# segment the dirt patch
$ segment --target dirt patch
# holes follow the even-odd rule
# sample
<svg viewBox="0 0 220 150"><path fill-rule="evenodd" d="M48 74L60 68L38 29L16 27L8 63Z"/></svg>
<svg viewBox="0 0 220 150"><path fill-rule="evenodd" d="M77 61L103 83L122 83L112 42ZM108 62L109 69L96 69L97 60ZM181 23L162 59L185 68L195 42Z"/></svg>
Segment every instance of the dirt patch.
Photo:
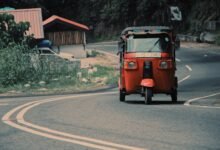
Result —
<svg viewBox="0 0 220 150"><path fill-rule="evenodd" d="M81 59L81 68L88 68L89 66L100 65L104 66L117 68L119 63L117 62L119 62L118 58L114 57L110 55L104 54L100 54L102 55L99 55L95 57L93 57Z"/></svg>

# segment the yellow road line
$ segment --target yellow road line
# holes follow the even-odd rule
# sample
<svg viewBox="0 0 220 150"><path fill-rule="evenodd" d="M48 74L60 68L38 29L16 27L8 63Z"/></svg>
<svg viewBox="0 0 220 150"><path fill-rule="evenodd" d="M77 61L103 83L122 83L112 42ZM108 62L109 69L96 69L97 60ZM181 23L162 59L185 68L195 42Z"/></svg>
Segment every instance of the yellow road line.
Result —
<svg viewBox="0 0 220 150"><path fill-rule="evenodd" d="M81 97L90 96L105 95L110 94L114 94L117 92L109 92L107 93L98 93L82 95L69 96L57 98L41 100L39 101L30 102L20 106L13 109L4 116L3 116L2 120L7 124L24 131L50 138L59 140L73 143L81 145L88 147L99 149L119 149L138 150L145 150L142 148L135 147L114 143L105 141L92 138L85 137L66 133L54 130L44 127L29 123L24 120L24 116L27 112L29 110L41 104L52 102L60 100L68 100L66 99ZM16 117L18 122L29 127L24 127L14 123L10 120L11 115L12 115L19 110L20 110L17 115ZM42 131L37 131L33 129L32 128L33 128L37 129ZM93 142L92 146L89 142ZM52 134L57 134L55 135L50 135ZM72 138L71 140L68 138ZM30 127L32 127L31 128L27 128ZM111 148L114 147L116 148Z"/></svg>

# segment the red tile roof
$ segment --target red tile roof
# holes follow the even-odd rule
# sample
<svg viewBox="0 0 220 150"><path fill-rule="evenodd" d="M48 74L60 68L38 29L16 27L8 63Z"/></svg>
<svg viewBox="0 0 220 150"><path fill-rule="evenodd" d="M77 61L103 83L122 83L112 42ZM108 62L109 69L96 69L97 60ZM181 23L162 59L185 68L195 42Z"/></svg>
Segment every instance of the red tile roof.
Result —
<svg viewBox="0 0 220 150"><path fill-rule="evenodd" d="M23 9L0 11L0 13L6 13L14 15L15 19L15 20L17 23L21 21L26 22L24 21L30 22L30 28L28 32L26 33L29 35L34 34L34 37L38 39L40 38L44 38L43 23L42 19L42 15L41 8L35 8L31 9Z"/></svg>
<svg viewBox="0 0 220 150"><path fill-rule="evenodd" d="M89 28L85 25L81 24L71 20L64 18L54 15L44 21L43 22L44 27L45 25L50 24L50 23L58 20L59 21L67 23L82 29L85 30L89 30Z"/></svg>

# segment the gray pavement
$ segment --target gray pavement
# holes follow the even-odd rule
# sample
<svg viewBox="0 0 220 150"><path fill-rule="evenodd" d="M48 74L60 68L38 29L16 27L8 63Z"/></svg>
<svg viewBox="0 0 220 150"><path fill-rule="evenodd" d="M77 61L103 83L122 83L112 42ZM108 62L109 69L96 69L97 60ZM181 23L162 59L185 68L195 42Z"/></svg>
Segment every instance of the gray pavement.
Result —
<svg viewBox="0 0 220 150"><path fill-rule="evenodd" d="M192 105L209 106L208 108L184 106L183 104L188 100L206 96L220 92L220 72L219 68L220 64L220 54L212 53L190 49L180 49L177 53L177 57L182 61L178 63L178 69L177 74L179 79L182 79L188 75L191 77L179 84L179 102L175 104L170 101L170 97L165 95L158 95L154 97L152 105L144 105L144 99L138 95L133 95L125 97L127 101L123 103L118 101L118 94L97 95L86 97L81 97L66 99L43 104L35 107L28 111L25 116L25 120L34 124L67 133L77 135L103 140L110 142L153 150L220 150L220 141L220 108L214 108L219 106L220 99L220 95L199 99L191 103ZM22 150L26 149L37 150L45 149L52 150L84 150L93 148L67 142L60 141L25 132L7 125L0 121L0 150ZM0 105L0 117L15 107L28 102L42 99L64 97L62 96L48 96L46 97L6 98L0 99L0 103L6 103L9 105ZM111 43L98 44L88 45L91 47L108 51L114 53L115 46ZM13 115L11 119L17 124L16 115ZM185 65L189 65L193 71L188 70ZM117 88L109 91L117 91ZM205 53L208 56L204 57Z"/></svg>

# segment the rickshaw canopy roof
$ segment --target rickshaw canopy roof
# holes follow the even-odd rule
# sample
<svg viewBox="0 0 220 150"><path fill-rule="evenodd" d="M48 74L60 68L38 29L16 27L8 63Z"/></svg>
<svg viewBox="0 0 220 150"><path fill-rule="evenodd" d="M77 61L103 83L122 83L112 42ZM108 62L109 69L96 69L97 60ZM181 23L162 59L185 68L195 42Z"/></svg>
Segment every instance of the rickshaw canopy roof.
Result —
<svg viewBox="0 0 220 150"><path fill-rule="evenodd" d="M144 34L149 33L165 33L174 31L172 29L172 28L165 26L143 26L139 27L129 27L123 30L121 34L121 36L131 33L135 34L136 33L141 33L143 34L146 33Z"/></svg>

